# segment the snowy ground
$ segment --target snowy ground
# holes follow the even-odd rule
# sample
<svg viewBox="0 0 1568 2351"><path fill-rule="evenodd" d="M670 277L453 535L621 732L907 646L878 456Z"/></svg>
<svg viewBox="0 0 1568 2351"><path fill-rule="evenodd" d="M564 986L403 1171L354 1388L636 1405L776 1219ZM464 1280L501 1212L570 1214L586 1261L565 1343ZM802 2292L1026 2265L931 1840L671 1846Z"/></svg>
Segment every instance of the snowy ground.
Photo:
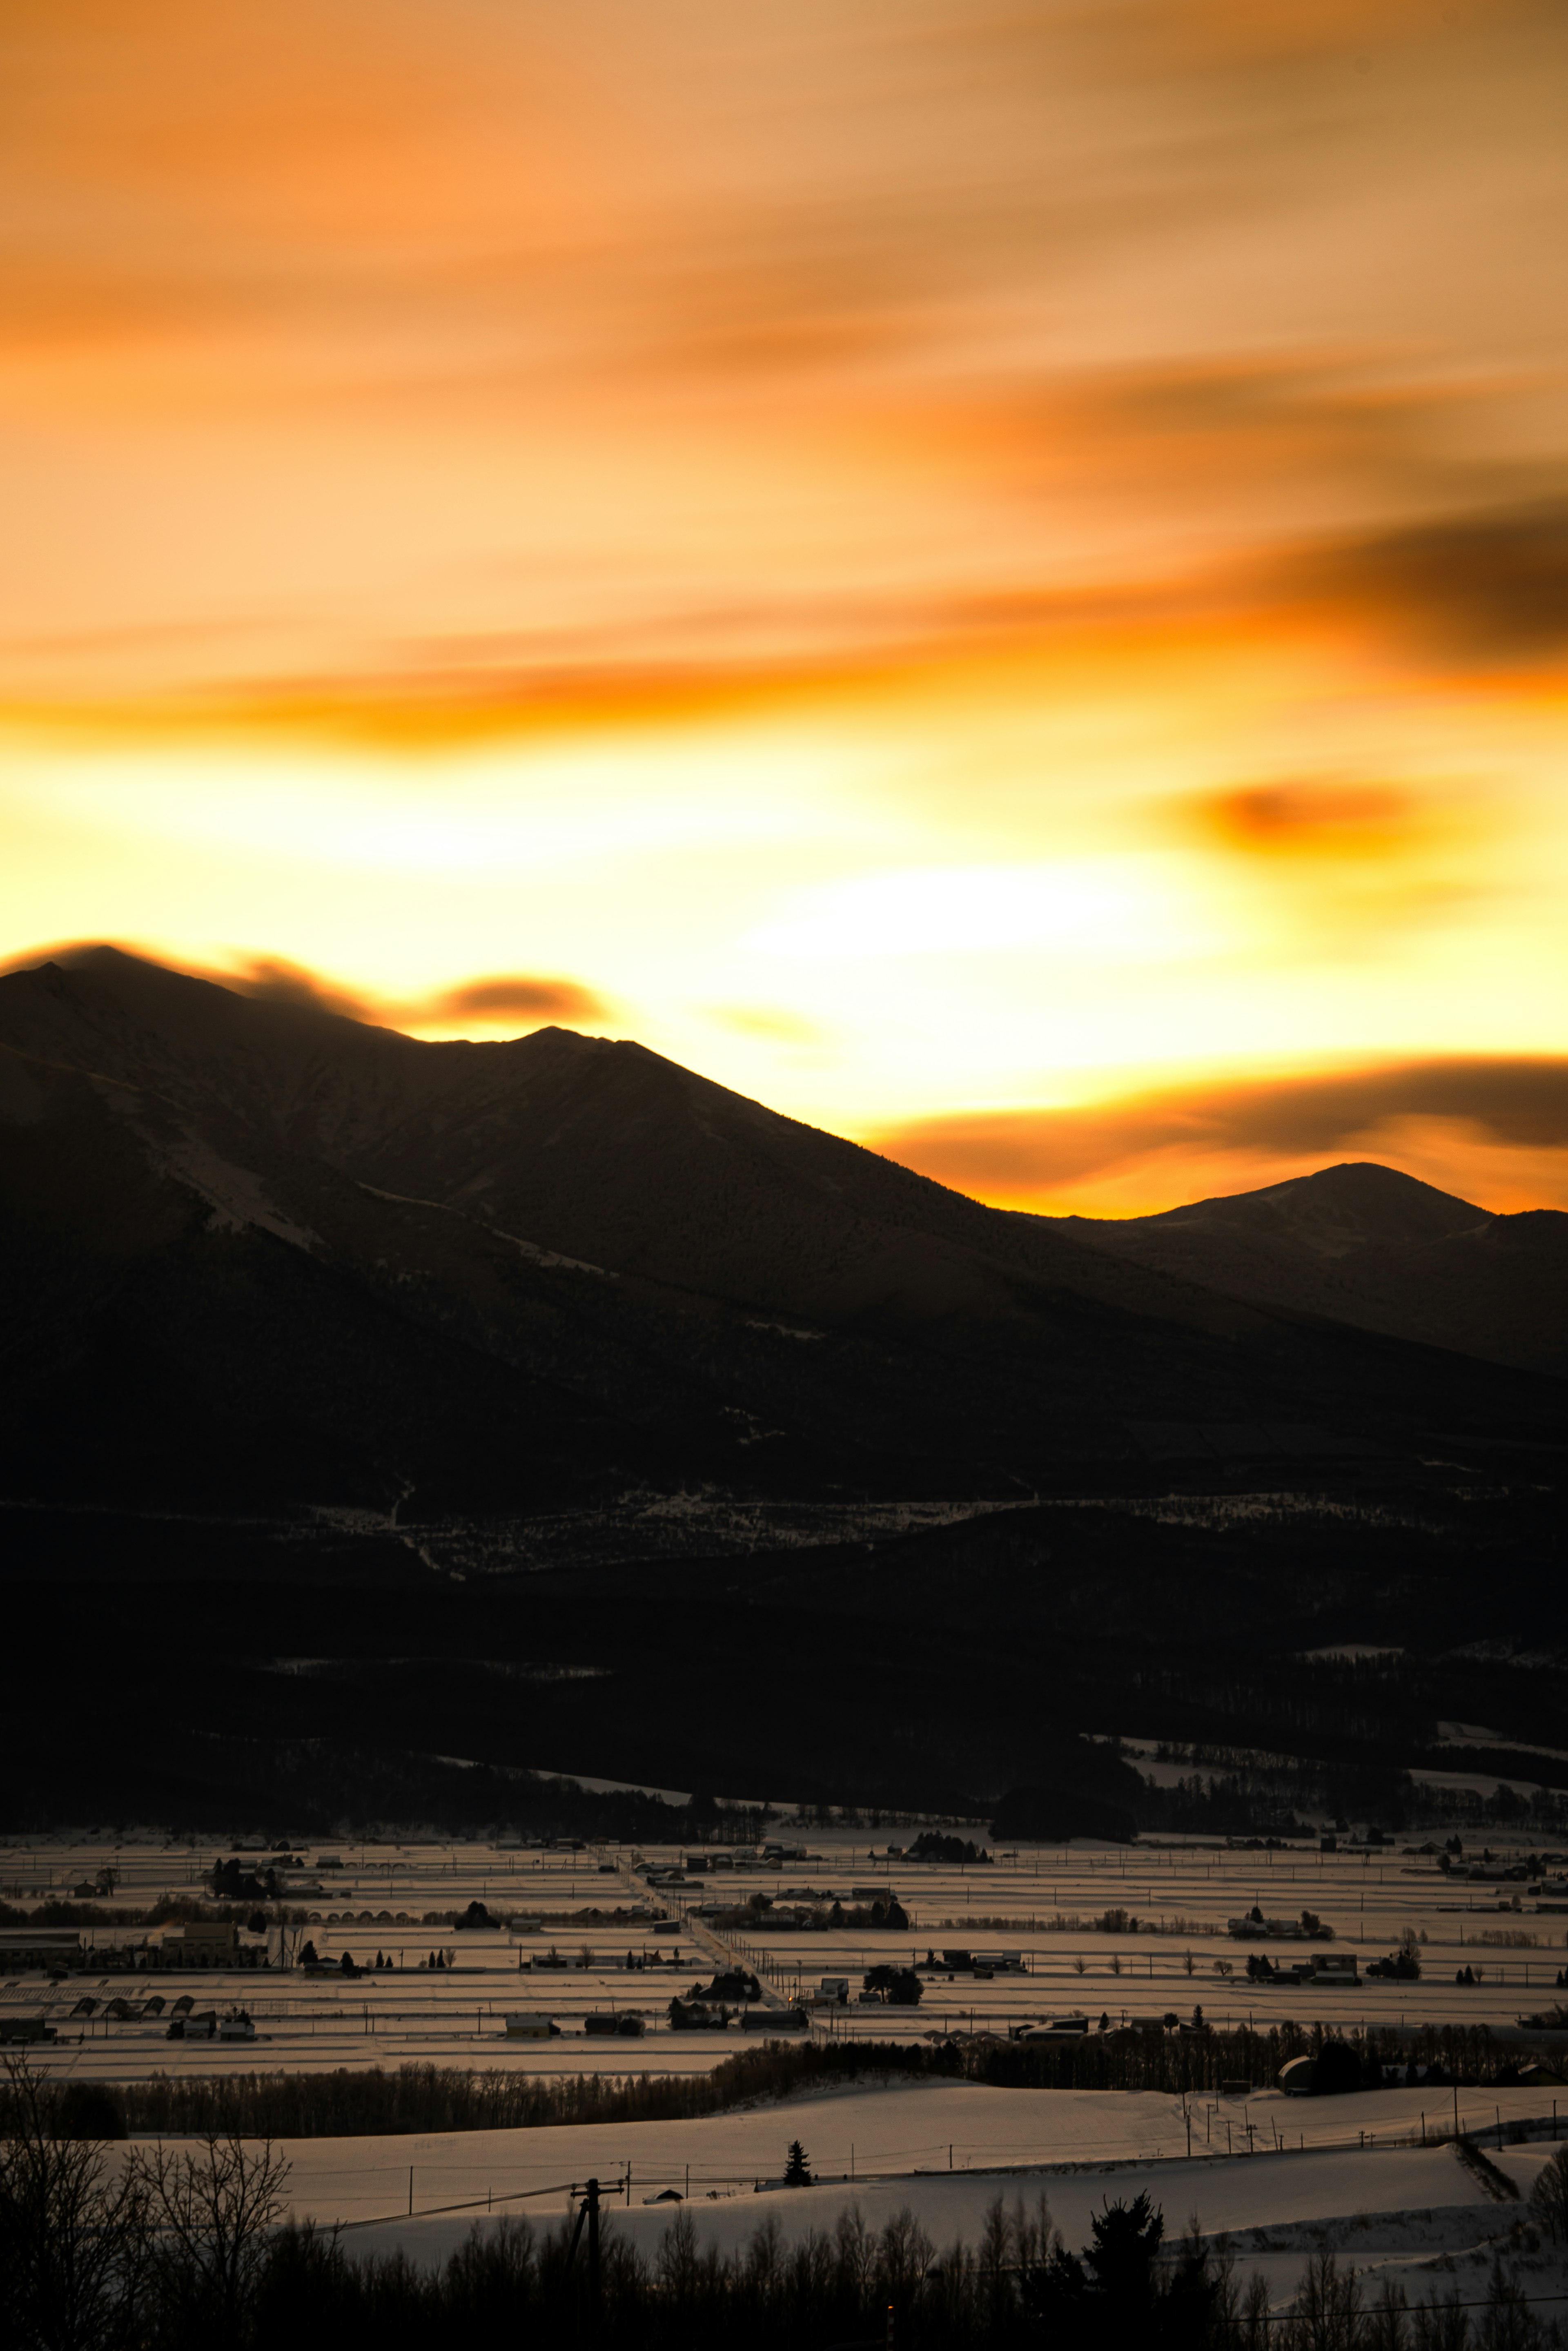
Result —
<svg viewBox="0 0 1568 2351"><path fill-rule="evenodd" d="M1452 2189L1440 2201L1473 2200L1450 2149L1396 2144L1420 2131L1422 2094L1397 2090L1319 2101L1289 2100L1276 2093L1192 2102L1149 2094L1025 2090L942 2081L830 2092L692 2120L343 2140L308 2139L288 2144L296 2210L303 2216L357 2222L406 2211L412 2163L413 2211L538 2192L558 2182L632 2172L633 2202L664 2187L729 2195L781 2174L789 2139L801 2137L817 2174L842 2184L884 2176L906 2184L922 2173L952 2176L1089 2165L1151 2163L1184 2182L1223 2178L1261 2181L1309 2158L1333 2166L1371 2154L1398 2179L1442 2176ZM1472 2130L1552 2114L1550 2095L1518 2089L1459 2095L1460 2119ZM1255 2218L1270 2217L1273 2190L1263 2188ZM1427 2111L1428 2126L1452 2123L1452 2097L1440 2116Z"/></svg>
<svg viewBox="0 0 1568 2351"><path fill-rule="evenodd" d="M909 2209L941 2251L961 2237L972 2246L997 2196L1035 2216L1041 2195L1069 2245L1080 2245L1101 2202L1146 2190L1166 2214L1167 2234L1225 2235L1242 2270L1261 2269L1277 2303L1288 2300L1311 2253L1326 2246L1370 2278L1396 2273L1414 2297L1458 2284L1479 2294L1492 2257L1500 2252L1533 2294L1563 2291L1554 2263L1519 2241L1530 2185L1552 2141L1495 2150L1491 2158L1521 2189L1521 2201L1506 2200L1459 2160L1452 2147L1385 2146L1378 2138L1414 2118L1391 2095L1333 2101L1341 2146L1188 2158L1180 2101L1142 2095L1009 2091L950 2083L831 2093L694 2122L298 2143L288 2146L294 2212L351 2224L347 2242L361 2256L402 2247L421 2262L444 2259L475 2226L494 2227L504 2211L552 2226L570 2210L570 2185L598 2176L611 2201L612 2226L652 2253L673 2209L648 2200L671 2187L690 2202L702 2241L732 2252L773 2219L788 2241L832 2227L852 2202L873 2229ZM1271 2095L1249 2102L1255 2147L1271 2147L1274 2122L1288 2143L1300 2110ZM777 2185L790 2138L803 2141L818 2184L792 2191ZM1504 2122L1531 2105L1529 2093L1503 2093Z"/></svg>

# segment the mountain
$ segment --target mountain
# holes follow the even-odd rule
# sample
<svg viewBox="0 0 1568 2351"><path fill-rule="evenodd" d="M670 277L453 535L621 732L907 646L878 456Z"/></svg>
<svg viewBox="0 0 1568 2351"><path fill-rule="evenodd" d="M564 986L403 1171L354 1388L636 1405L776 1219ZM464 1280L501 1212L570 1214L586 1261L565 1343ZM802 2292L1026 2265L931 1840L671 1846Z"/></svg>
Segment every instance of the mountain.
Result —
<svg viewBox="0 0 1568 2351"><path fill-rule="evenodd" d="M1230 1330L1247 1319L1162 1277L1119 1266L1038 1220L989 1209L858 1146L783 1117L632 1044L546 1029L505 1044L424 1043L313 1009L259 1000L101 948L0 980L0 1042L16 1053L111 1081L162 1111L156 1151L166 1169L209 1194L215 1213L303 1242L313 1170L330 1169L370 1198L444 1212L533 1250L806 1321L1007 1311L1011 1272L1115 1306Z"/></svg>
<svg viewBox="0 0 1568 2351"><path fill-rule="evenodd" d="M1559 1380L1334 1319L1334 1281L1423 1267L1528 1228L1372 1167L1116 1228L998 1212L744 1099L635 1045L546 1030L502 1044L428 1043L93 949L0 979L0 1777L19 1825L135 1818L325 1833L356 1822L563 1824L533 1766L661 1786L966 1813L1020 1786L1052 1790L1086 1831L1113 1821L1206 1833L1287 1824L1295 1807L1397 1818L1402 1771L1449 1719L1492 1724L1543 1751L1568 1744ZM1103 1735L1121 1732L1241 1757L1234 1786L1151 1791ZM608 1834L648 1834L645 1819L602 1815Z"/></svg>
<svg viewBox="0 0 1568 2351"><path fill-rule="evenodd" d="M1252 1193L1207 1200L1145 1217L1103 1222L1075 1217L1052 1221L1056 1228L1131 1263L1250 1302L1322 1315L1367 1329L1559 1376L1568 1374L1568 1214L1548 1209L1498 1216L1387 1167L1364 1162L1340 1165Z"/></svg>
<svg viewBox="0 0 1568 2351"><path fill-rule="evenodd" d="M0 1500L361 1522L433 1563L519 1564L591 1539L611 1553L680 1550L878 1507L962 1507L1155 1474L1153 1464L1343 1463L1418 1451L1433 1428L1560 1435L1560 1392L1535 1380L1324 1322L1322 1295L1247 1297L1220 1279L1108 1245L1106 1229L995 1210L725 1090L639 1046L549 1029L505 1043L424 1043L310 1008L254 998L103 947L0 978L0 1281L7 1307L0 1364ZM1255 1259L1293 1264L1270 1215ZM1296 1222L1338 1232L1345 1203Z"/></svg>

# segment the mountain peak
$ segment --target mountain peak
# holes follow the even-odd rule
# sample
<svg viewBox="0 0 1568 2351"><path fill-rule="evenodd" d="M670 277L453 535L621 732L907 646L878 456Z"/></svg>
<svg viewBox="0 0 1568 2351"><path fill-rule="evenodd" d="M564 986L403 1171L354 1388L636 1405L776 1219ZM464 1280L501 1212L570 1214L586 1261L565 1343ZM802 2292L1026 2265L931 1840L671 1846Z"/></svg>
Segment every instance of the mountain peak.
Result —
<svg viewBox="0 0 1568 2351"><path fill-rule="evenodd" d="M1491 1212L1379 1162L1343 1163L1249 1193L1212 1197L1131 1222L1145 1226L1194 1225L1291 1238L1298 1244L1333 1256L1371 1243L1406 1243L1447 1238L1488 1224Z"/></svg>

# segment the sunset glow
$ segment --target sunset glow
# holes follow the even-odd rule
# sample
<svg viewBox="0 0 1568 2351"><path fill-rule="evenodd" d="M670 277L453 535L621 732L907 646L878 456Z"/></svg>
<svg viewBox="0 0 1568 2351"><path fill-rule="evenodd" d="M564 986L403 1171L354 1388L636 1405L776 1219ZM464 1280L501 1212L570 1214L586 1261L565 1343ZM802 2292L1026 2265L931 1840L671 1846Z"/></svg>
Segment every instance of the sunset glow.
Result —
<svg viewBox="0 0 1568 2351"><path fill-rule="evenodd" d="M508 1036L548 1021L637 1040L739 1090L1002 1204L1119 1215L1373 1156L1498 1208L1568 1205L1568 323L1560 287L1568 228L1568 18L1547 0L1036 0L1023 6L632 0L198 5L193 0L25 0L0 31L12 125L0 161L0 476L9 557L0 598L0 957L104 938L251 987L301 990L422 1036Z"/></svg>

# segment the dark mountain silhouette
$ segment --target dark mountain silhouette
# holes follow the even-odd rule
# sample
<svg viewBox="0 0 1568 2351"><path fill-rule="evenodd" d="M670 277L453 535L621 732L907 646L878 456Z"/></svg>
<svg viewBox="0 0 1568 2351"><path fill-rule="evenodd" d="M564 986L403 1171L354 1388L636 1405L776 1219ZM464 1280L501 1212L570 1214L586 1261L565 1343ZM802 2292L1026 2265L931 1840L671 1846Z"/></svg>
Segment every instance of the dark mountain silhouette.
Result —
<svg viewBox="0 0 1568 2351"><path fill-rule="evenodd" d="M374 1197L450 1213L531 1249L771 1311L850 1322L861 1316L1007 1311L1006 1284L1014 1271L1117 1307L1233 1331L1247 1319L1159 1276L1119 1266L1040 1220L988 1208L856 1145L768 1111L640 1047L549 1028L505 1044L424 1043L314 1009L251 998L104 948L83 950L67 970L53 965L0 978L0 1044L137 1092L148 1109L117 1105L124 1117L153 1117L165 1168L211 1194L215 1214L300 1240L312 1169L329 1169Z"/></svg>
<svg viewBox="0 0 1568 2351"><path fill-rule="evenodd" d="M95 950L0 979L0 1774L19 1824L141 1818L266 1826L365 1821L562 1823L534 1764L679 1788L905 1804L989 1818L1007 1790L1040 1790L1055 1821L1221 1830L1286 1823L1293 1803L1396 1819L1401 1767L1449 1716L1565 1746L1560 1695L1562 1383L1364 1328L1371 1268L1386 1267L1447 1333L1426 1269L1532 1248L1530 1218L1496 1219L1384 1169L1338 1170L1274 1193L1111 1228L997 1212L719 1088L639 1047L547 1030L504 1044L429 1044ZM1289 1728L1287 1770L1209 1797L1147 1788L1100 1733L1115 1730L1273 1752ZM1340 1642L1396 1646L1396 1667L1313 1662ZM608 1834L645 1835L645 1819L603 1815Z"/></svg>
<svg viewBox="0 0 1568 2351"><path fill-rule="evenodd" d="M966 1502L1137 1474L1149 1459L1323 1460L1409 1451L1433 1426L1543 1431L1555 1442L1558 1391L1502 1372L1328 1322L1322 1278L1294 1297L1164 1261L1210 1229L1145 1219L1124 1249L1112 1230L991 1210L855 1145L774 1113L637 1046L548 1029L506 1043L424 1043L309 1008L249 998L103 947L0 978L0 1273L5 1299L0 1497L255 1511L402 1508L402 1520L592 1512L664 1495L661 1541L690 1541L716 1502L818 1505L926 1497ZM1332 1172L1302 1208L1238 1209L1262 1227L1218 1228L1238 1263L1332 1268L1368 1258L1457 1246L1480 1214L1385 1171L1365 1170L1353 1198Z"/></svg>
<svg viewBox="0 0 1568 2351"><path fill-rule="evenodd" d="M1252 1193L1207 1200L1146 1217L1114 1221L1060 1219L1056 1227L1123 1259L1251 1303L1291 1308L1517 1366L1568 1374L1568 1215L1550 1209L1498 1216L1383 1165L1346 1164Z"/></svg>

